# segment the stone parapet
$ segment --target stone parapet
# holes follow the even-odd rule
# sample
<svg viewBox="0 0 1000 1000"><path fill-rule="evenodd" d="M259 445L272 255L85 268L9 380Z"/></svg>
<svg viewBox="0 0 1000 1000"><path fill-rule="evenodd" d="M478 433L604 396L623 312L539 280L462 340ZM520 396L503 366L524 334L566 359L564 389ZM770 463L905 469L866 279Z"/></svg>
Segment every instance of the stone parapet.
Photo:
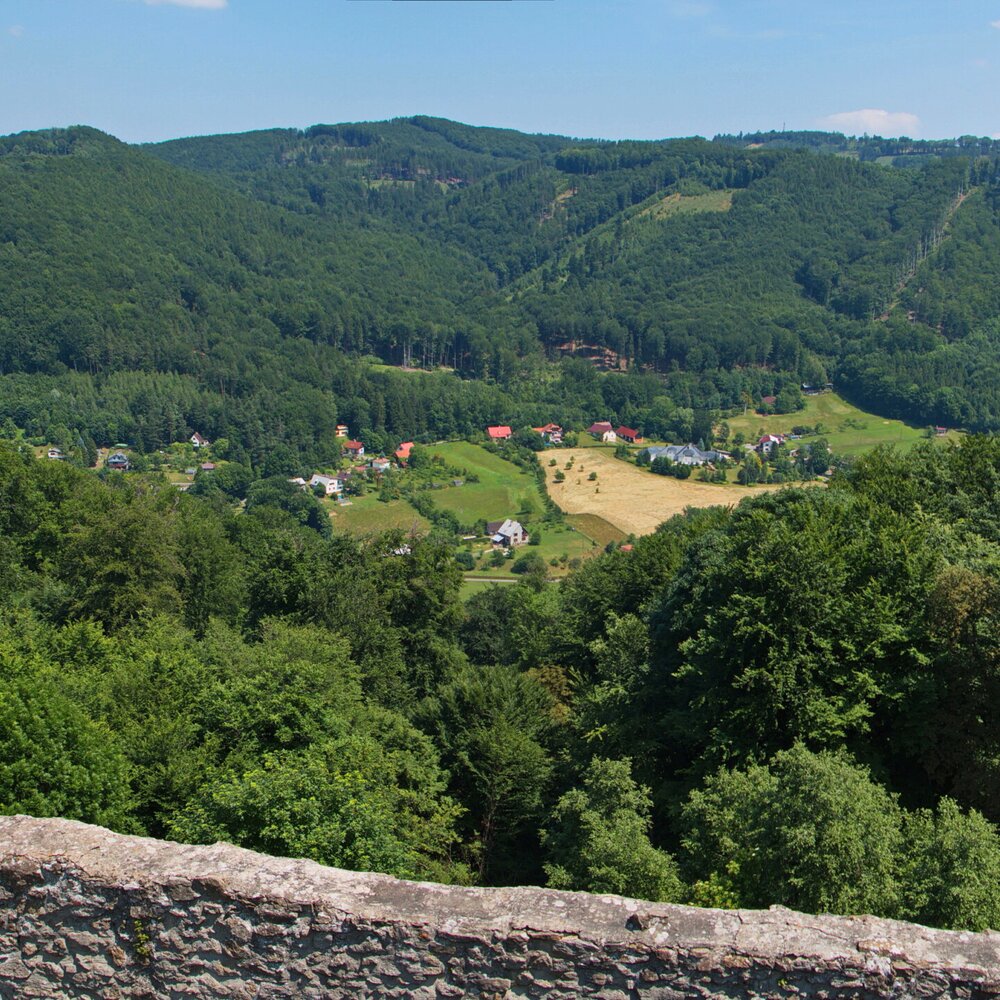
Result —
<svg viewBox="0 0 1000 1000"><path fill-rule="evenodd" d="M382 875L347 872L304 861L268 857L228 845L192 846L127 836L72 821L0 816L0 998L61 997L114 998L412 998L420 1000L454 997L625 1000L681 1000L685 998L858 998L961 997L973 1000L1000 995L1000 934L948 932L869 917L808 916L777 907L767 911L721 911L530 888L473 889L403 881Z"/></svg>

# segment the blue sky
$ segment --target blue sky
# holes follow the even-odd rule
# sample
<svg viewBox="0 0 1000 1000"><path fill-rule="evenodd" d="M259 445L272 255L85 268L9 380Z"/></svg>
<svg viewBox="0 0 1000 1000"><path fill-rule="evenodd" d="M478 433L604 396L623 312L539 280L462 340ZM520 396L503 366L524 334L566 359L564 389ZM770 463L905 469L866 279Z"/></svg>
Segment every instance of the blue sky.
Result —
<svg viewBox="0 0 1000 1000"><path fill-rule="evenodd" d="M649 138L775 128L822 128L923 137L1000 134L1000 0L522 0L0 0L0 133L79 123L94 125L129 141L313 123L377 119L421 113L474 123L580 136Z"/></svg>

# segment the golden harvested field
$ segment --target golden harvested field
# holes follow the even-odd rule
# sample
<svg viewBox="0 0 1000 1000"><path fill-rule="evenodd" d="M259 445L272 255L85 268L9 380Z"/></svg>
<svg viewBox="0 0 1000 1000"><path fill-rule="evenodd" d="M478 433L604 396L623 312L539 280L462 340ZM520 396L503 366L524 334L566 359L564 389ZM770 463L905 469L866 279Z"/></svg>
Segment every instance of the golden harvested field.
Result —
<svg viewBox="0 0 1000 1000"><path fill-rule="evenodd" d="M546 473L548 491L553 500L568 514L590 514L599 516L624 532L638 535L652 533L659 524L688 507L732 506L744 498L783 487L766 485L750 487L701 483L694 479L682 480L656 475L614 458L609 451L577 448L542 452L540 456ZM563 483L555 482L555 473L562 469L567 477ZM559 462L554 468L547 465L553 456ZM589 481L588 476L596 470L597 481ZM570 471L564 467L572 459L574 464Z"/></svg>

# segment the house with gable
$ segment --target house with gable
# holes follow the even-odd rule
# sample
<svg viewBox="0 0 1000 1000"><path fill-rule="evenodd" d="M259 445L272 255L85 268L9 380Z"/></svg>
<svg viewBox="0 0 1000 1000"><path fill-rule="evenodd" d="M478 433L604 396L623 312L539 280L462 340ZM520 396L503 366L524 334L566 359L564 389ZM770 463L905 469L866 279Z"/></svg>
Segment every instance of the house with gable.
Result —
<svg viewBox="0 0 1000 1000"><path fill-rule="evenodd" d="M714 450L704 450L693 444L693 442L685 445L656 446L645 448L641 454L648 456L650 462L660 458L665 458L676 464L691 466L700 466L721 461L730 457L727 453Z"/></svg>
<svg viewBox="0 0 1000 1000"><path fill-rule="evenodd" d="M632 444L639 443L642 439L638 430L623 425L618 427L615 431L617 438Z"/></svg>
<svg viewBox="0 0 1000 1000"><path fill-rule="evenodd" d="M339 477L323 475L315 472L308 482L308 486L314 489L318 486L322 487L325 496L338 495L343 492L343 482Z"/></svg>
<svg viewBox="0 0 1000 1000"><path fill-rule="evenodd" d="M508 518L502 521L488 522L487 527L487 532L493 544L498 547L511 548L525 544L529 538L528 534L519 522Z"/></svg>
<svg viewBox="0 0 1000 1000"><path fill-rule="evenodd" d="M126 454L121 451L116 451L108 457L106 464L109 469L121 471L128 471L130 468L130 463Z"/></svg>
<svg viewBox="0 0 1000 1000"><path fill-rule="evenodd" d="M609 421L599 421L592 424L586 431L598 440L608 443L612 443L617 440L617 434Z"/></svg>
<svg viewBox="0 0 1000 1000"><path fill-rule="evenodd" d="M487 426L487 431L488 437L492 440L508 440L512 435L512 427L505 425Z"/></svg>
<svg viewBox="0 0 1000 1000"><path fill-rule="evenodd" d="M209 446L210 444L209 440L204 437L197 431L189 438L189 441L196 450Z"/></svg>
<svg viewBox="0 0 1000 1000"><path fill-rule="evenodd" d="M342 446L343 453L349 457L354 458L359 458L364 456L365 450L362 442L353 440L345 440Z"/></svg>
<svg viewBox="0 0 1000 1000"><path fill-rule="evenodd" d="M769 456L778 446L785 443L786 439L785 435L778 435L764 434L756 443L754 447L756 451L765 456Z"/></svg>
<svg viewBox="0 0 1000 1000"><path fill-rule="evenodd" d="M563 436L563 430L561 425L550 423L540 427L534 427L533 430L540 435L545 442L551 444L561 444Z"/></svg>

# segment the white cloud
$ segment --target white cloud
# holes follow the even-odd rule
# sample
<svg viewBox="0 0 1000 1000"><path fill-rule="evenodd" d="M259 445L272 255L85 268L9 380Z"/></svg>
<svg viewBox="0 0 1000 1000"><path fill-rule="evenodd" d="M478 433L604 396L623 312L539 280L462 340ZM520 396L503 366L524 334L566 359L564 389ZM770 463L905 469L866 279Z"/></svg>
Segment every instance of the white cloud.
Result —
<svg viewBox="0 0 1000 1000"><path fill-rule="evenodd" d="M906 112L892 112L882 109L868 108L831 114L821 119L819 123L835 130L853 134L865 133L885 136L914 135L920 130L920 119L916 115Z"/></svg>
<svg viewBox="0 0 1000 1000"><path fill-rule="evenodd" d="M23 26L19 25L13 25L7 28L7 34L15 38L19 38L23 36L24 32Z"/></svg>
<svg viewBox="0 0 1000 1000"><path fill-rule="evenodd" d="M145 0L146 5L156 5L169 4L183 7L203 9L225 9L228 5L228 0Z"/></svg>

